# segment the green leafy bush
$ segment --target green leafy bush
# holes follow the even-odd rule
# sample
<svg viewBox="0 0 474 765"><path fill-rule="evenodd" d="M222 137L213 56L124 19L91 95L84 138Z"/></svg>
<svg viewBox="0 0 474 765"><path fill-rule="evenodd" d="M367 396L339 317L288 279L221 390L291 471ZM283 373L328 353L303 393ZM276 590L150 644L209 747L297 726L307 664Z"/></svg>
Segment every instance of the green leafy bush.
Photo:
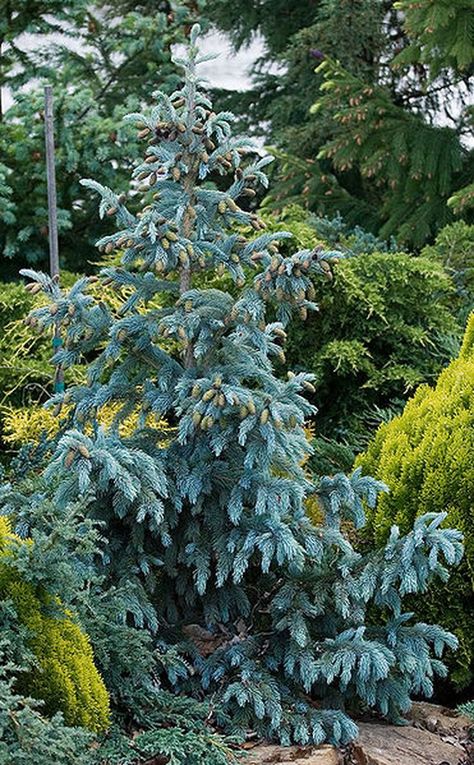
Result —
<svg viewBox="0 0 474 765"><path fill-rule="evenodd" d="M447 585L438 586L417 602L418 616L442 621L444 625L456 633L460 641L460 649L454 661L453 681L460 686L466 686L474 677L474 614L472 609L474 577L474 536L473 531L474 461L474 313L470 318L460 354L439 377L436 387L421 386L406 406L403 414L387 424L381 426L366 452L358 458L357 463L366 473L376 476L388 484L391 492L380 497L376 510L369 514L371 527L377 543L384 544L393 522L405 530L411 527L415 518L428 512L447 512L447 523L461 529L465 536L465 559Z"/></svg>
<svg viewBox="0 0 474 765"><path fill-rule="evenodd" d="M32 698L29 679L40 670L30 644L31 634L10 598L5 598L0 583L0 764L5 765L62 765L92 765L92 751L90 747L94 740L94 735L86 729L67 725L61 712L48 716L42 699ZM15 542L15 555L10 551L10 562L21 569L23 565L28 566L28 573L14 572L24 583L37 567L37 546L21 544ZM3 562L5 551L0 549L0 578L7 568ZM46 552L45 559L47 569L52 573L50 557ZM5 519L0 519L3 533L6 529ZM61 555L61 546L54 551L55 556ZM5 541L5 535L0 532L0 544ZM61 569L60 564L56 569L56 577ZM13 541L11 536L7 531L9 540ZM59 537L63 536L59 528ZM39 547L46 551L40 543Z"/></svg>

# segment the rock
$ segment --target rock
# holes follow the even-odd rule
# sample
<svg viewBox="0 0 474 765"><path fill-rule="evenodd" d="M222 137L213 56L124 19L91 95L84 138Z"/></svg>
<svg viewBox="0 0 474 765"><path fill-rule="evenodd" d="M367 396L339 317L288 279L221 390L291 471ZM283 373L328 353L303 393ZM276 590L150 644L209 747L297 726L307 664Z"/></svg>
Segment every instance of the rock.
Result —
<svg viewBox="0 0 474 765"><path fill-rule="evenodd" d="M247 744L246 756L239 760L243 765L340 765L344 764L349 765L465 765L474 761L469 731L474 727L470 719L451 710L437 705L420 702L414 704L410 714L410 724L403 726L395 726L379 722L358 722L359 736L356 742L345 749L344 753L331 746L307 747L283 747L271 744Z"/></svg>
<svg viewBox="0 0 474 765"><path fill-rule="evenodd" d="M360 723L359 728L359 736L353 747L352 754L353 762L357 765L460 765L466 761L464 748L453 739L453 744L445 741L437 735L426 730L409 726L395 726L376 723Z"/></svg>
<svg viewBox="0 0 474 765"><path fill-rule="evenodd" d="M466 716L458 713L454 710L425 702L415 702L409 716L414 725L425 728L438 734L467 735L468 731L474 727L474 723Z"/></svg>
<svg viewBox="0 0 474 765"><path fill-rule="evenodd" d="M438 721L436 717L427 717L425 721L425 723L424 727L429 731L434 733L437 729L438 725Z"/></svg>
<svg viewBox="0 0 474 765"><path fill-rule="evenodd" d="M301 747L282 747L275 745L262 744L254 747L247 752L247 756L241 760L242 765L342 765L343 760L341 755L333 746L324 746L303 748Z"/></svg>

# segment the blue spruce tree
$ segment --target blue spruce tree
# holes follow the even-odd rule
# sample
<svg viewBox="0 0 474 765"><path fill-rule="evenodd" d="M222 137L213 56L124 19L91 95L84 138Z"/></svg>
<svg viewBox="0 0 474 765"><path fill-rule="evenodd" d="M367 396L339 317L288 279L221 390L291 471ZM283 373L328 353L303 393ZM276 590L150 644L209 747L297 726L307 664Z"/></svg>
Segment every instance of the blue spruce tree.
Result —
<svg viewBox="0 0 474 765"><path fill-rule="evenodd" d="M97 277L80 279L68 293L43 274L24 272L50 297L50 305L35 310L29 322L46 329L60 322L65 341L54 357L63 368L87 361L87 380L52 398L55 409L68 413L44 477L55 487L54 501L59 508L85 496L89 513L100 521L109 546L100 567L108 582L129 587L128 617L154 635L158 652L172 649L186 659L167 675L167 689L209 701L215 720L228 719L231 731L244 736L249 730L284 743L348 742L358 731L345 710L368 706L395 720L410 707L410 694L431 694L434 675L445 672L439 657L456 639L439 627L413 623L402 607L402 596L424 590L432 577L447 577L446 564L457 564L462 553L458 532L440 528L442 516L423 516L403 539L395 527L385 549L360 555L348 539L364 524L363 503L373 504L382 485L359 474L330 476L314 484L302 465L310 450L303 423L315 410L305 397L313 388L310 375L288 373L288 380L274 375L273 360L283 361L284 328L295 311L304 317L314 307L312 280L326 273L335 252L302 251L283 258L277 243L286 234L267 234L257 213L245 211L242 200L252 200L259 184L266 185L265 164L246 139L231 135L231 113L215 113L195 69L206 57L199 54L195 27L186 59L175 59L184 72L183 87L169 97L159 92L151 114L130 114L147 146L143 163L134 172L133 194L143 194L144 206L136 216L128 211L125 198L89 180L83 184L101 195L100 214L115 217L118 231L97 243L118 264L103 268L98 279L117 300L98 299ZM320 523L311 522L304 509L308 497L317 504ZM104 406L115 412L110 428L98 424ZM132 418L134 425L124 436L122 424ZM256 231L249 239L241 233L250 227Z"/></svg>

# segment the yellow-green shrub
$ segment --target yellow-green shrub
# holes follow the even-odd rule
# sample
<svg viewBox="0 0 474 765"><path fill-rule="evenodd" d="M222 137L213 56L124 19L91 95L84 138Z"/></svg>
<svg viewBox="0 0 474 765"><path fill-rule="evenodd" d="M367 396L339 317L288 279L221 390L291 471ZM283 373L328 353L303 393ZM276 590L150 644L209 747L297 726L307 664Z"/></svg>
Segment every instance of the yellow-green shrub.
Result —
<svg viewBox="0 0 474 765"><path fill-rule="evenodd" d="M10 542L14 539L6 519L0 517L0 599L11 601L20 621L28 630L28 645L35 657L37 666L19 679L22 692L44 701L46 713L62 712L67 724L85 727L97 732L105 730L109 723L109 701L105 686L94 664L92 649L89 640L58 602L42 589L22 580L11 563Z"/></svg>
<svg viewBox="0 0 474 765"><path fill-rule="evenodd" d="M388 484L391 493L383 495L369 520L376 539L380 543L386 539L391 525L396 522L405 532L411 527L416 516L429 512L448 512L447 525L461 529L465 536L465 560L446 585L439 587L416 605L422 615L433 619L455 632L460 640L460 649L455 660L453 680L460 685L465 685L474 677L474 527L474 314L471 314L460 354L439 377L436 387L422 386L407 404L402 415L379 428L366 453L358 458L356 464L360 465L365 473L373 475Z"/></svg>
<svg viewBox="0 0 474 765"><path fill-rule="evenodd" d="M39 405L33 405L26 407L17 407L7 406L0 410L0 414L3 418L3 440L14 448L18 448L27 444L37 445L43 436L51 438L57 434L61 424L62 417L67 415L67 407L62 408L61 416L55 415L51 409L46 409ZM98 422L103 429L107 430L112 426L114 419L119 413L121 408L119 404L114 403L105 405L98 410L97 415ZM146 422L147 426L160 432L164 441L169 439L176 430L165 421L149 413ZM139 421L139 411L137 410L130 414L120 423L119 432L122 437L130 436L136 429Z"/></svg>

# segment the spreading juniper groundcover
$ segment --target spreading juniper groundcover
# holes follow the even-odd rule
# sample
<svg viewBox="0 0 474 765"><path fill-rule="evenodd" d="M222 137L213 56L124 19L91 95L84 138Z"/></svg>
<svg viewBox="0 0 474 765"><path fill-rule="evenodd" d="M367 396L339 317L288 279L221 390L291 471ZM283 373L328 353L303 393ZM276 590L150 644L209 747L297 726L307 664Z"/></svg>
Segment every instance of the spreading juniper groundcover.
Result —
<svg viewBox="0 0 474 765"><path fill-rule="evenodd" d="M303 373L277 378L272 361L283 360L284 329L295 311L303 317L314 308L312 280L324 275L336 253L315 248L283 257L277 245L285 233L266 233L256 211L248 211L268 163L245 138L231 135L232 114L214 112L195 68L208 58L199 54L195 26L186 59L175 59L184 72L183 87L170 96L156 93L156 105L150 113L129 115L145 144L145 159L135 171L132 193L143 195L143 206L136 216L127 209L127 198L88 179L83 184L100 195L100 214L115 218L118 230L97 243L113 261L96 277L81 278L68 293L43 274L25 272L50 297L50 304L34 310L32 322L48 329L59 323L65 339L54 360L64 368L87 362L87 380L55 395L51 402L70 422L58 438L46 470L56 509L84 497L88 514L99 521L108 547L97 565L108 583L134 582L135 599L128 614L162 646L172 646L186 659L179 672L156 680L174 693L209 701L211 721L226 718L230 732L244 736L249 730L282 742L347 742L358 730L347 711L370 706L395 720L409 708L411 694L431 693L434 675L444 673L440 657L446 646L454 647L455 639L440 627L414 623L402 606L403 596L424 590L431 579L447 576L446 564L456 564L462 555L459 533L440 527L444 516L431 514L418 518L412 531L402 538L394 527L385 548L362 555L352 546L356 529L364 525L364 503L373 506L383 485L358 473L312 480L304 464L310 450L303 423L314 411L305 395L312 390L311 376ZM100 409L112 404L118 413L111 428L98 426ZM304 504L309 497L320 508L320 524L308 518ZM121 434L120 423L132 414L137 418L133 433ZM107 289L120 298L118 310L105 299ZM253 239L242 236L243 223L256 231Z"/></svg>

